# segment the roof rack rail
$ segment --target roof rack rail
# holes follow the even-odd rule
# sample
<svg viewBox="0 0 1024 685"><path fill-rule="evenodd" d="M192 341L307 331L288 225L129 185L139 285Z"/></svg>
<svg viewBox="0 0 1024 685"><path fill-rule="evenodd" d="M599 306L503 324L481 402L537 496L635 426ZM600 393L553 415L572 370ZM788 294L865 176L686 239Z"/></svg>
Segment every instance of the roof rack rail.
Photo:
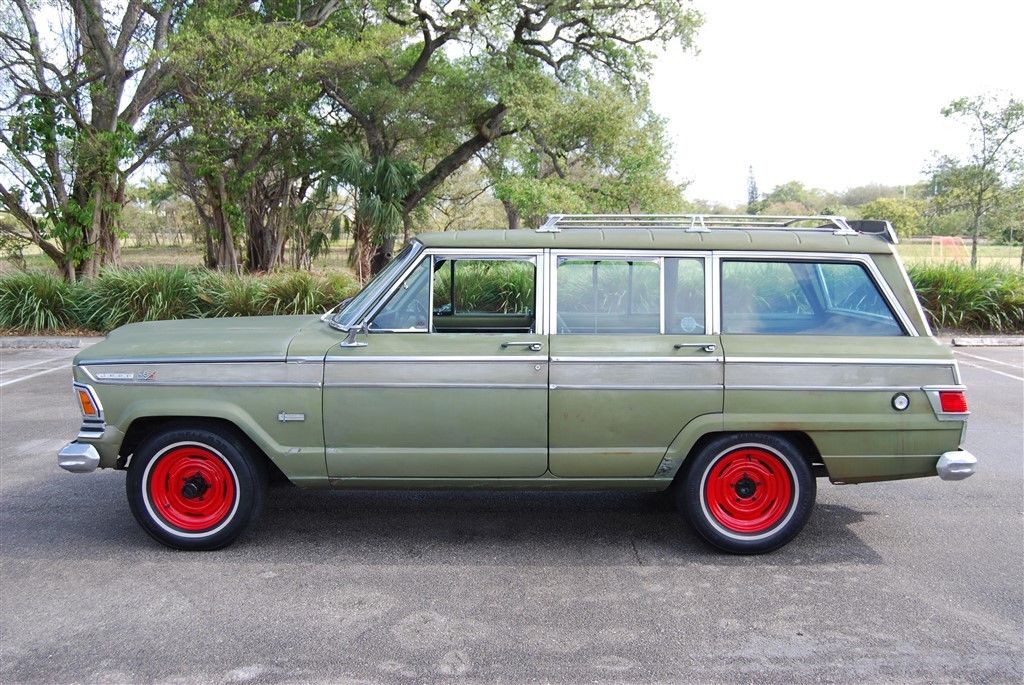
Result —
<svg viewBox="0 0 1024 685"><path fill-rule="evenodd" d="M599 228L681 228L688 232L709 232L713 229L746 229L757 228L774 229L787 228L817 231L826 231L843 236L857 235L861 233L879 236L894 244L898 242L890 224L886 221L849 221L844 217L832 215L804 216L728 215L708 214L553 214L548 216L544 224L538 228L537 232L558 232L564 229Z"/></svg>

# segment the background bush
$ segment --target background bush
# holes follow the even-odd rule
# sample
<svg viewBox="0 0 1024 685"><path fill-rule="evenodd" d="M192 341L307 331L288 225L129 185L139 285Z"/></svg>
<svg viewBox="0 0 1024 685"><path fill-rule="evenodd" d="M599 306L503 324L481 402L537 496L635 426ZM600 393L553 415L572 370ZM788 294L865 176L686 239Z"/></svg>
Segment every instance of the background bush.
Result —
<svg viewBox="0 0 1024 685"><path fill-rule="evenodd" d="M0 327L28 333L77 329L104 332L128 323L170 319L283 314L319 314L358 291L356 280L346 274L318 276L303 272L286 272L263 277L225 275L198 269L162 268L107 269L90 281L70 284L50 273L30 272L0 278Z"/></svg>
<svg viewBox="0 0 1024 685"><path fill-rule="evenodd" d="M1024 332L1024 271L998 267L972 269L966 266L948 265L923 265L911 267L908 271L922 304L935 328L950 328L971 331Z"/></svg>
<svg viewBox="0 0 1024 685"><path fill-rule="evenodd" d="M105 269L96 279L72 285L49 273L26 272L0 278L0 328L29 333L81 329L104 332L126 323L166 319L283 314L318 314L358 291L356 280L344 272L322 277L305 272L285 272L264 276L231 276L196 269L174 268ZM1024 332L1024 271L995 267L976 269L949 264L913 266L909 273L934 328L1000 332ZM519 311L523 306L522 296L532 290L532 284L500 269L480 272L481 288L466 289L464 296L475 301L499 297L509 311Z"/></svg>

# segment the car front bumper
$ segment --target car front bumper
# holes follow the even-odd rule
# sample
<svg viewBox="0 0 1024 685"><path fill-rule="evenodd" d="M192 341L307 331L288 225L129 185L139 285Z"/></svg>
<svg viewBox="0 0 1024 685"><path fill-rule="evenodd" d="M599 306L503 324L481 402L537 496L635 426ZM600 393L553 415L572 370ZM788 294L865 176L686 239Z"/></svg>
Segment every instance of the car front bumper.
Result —
<svg viewBox="0 0 1024 685"><path fill-rule="evenodd" d="M974 474L976 469L977 461L976 457L967 451L960 450L943 453L936 464L936 471L938 476L944 480L962 480Z"/></svg>
<svg viewBox="0 0 1024 685"><path fill-rule="evenodd" d="M69 472L78 473L86 473L94 471L100 464L100 456L94 445L76 442L70 442L58 452L57 459L58 465Z"/></svg>

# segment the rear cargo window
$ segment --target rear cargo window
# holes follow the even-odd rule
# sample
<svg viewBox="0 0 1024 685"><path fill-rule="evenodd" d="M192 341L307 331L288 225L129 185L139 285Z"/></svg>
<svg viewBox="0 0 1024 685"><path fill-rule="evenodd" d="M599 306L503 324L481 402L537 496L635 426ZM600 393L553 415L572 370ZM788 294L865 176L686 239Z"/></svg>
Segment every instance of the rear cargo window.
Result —
<svg viewBox="0 0 1024 685"><path fill-rule="evenodd" d="M905 334L863 264L844 262L723 260L721 267L722 317L722 333L729 334L831 335L843 336L896 336Z"/></svg>

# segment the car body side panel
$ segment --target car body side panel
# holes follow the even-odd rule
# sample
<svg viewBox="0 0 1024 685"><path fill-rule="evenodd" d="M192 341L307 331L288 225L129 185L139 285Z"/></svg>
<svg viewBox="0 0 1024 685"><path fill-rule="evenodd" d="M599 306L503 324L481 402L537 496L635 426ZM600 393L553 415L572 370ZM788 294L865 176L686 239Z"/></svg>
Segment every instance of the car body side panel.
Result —
<svg viewBox="0 0 1024 685"><path fill-rule="evenodd" d="M853 337L722 335L726 361L724 430L800 431L807 433L818 449L832 481L845 482L933 475L935 462L942 452L958 449L963 423L938 421L922 387L958 385L955 364L948 350L930 337ZM898 392L910 397L910 408L898 412L891 402Z"/></svg>
<svg viewBox="0 0 1024 685"><path fill-rule="evenodd" d="M101 455L101 467L114 467L123 434L136 419L183 416L215 418L229 421L246 433L289 478L298 484L310 486L326 485L321 406L322 363L288 364L281 362L261 363L175 363L153 364L88 364L75 367L75 379L93 387L102 402L107 427L102 439L93 441ZM283 423L278 416L284 411L292 419Z"/></svg>

